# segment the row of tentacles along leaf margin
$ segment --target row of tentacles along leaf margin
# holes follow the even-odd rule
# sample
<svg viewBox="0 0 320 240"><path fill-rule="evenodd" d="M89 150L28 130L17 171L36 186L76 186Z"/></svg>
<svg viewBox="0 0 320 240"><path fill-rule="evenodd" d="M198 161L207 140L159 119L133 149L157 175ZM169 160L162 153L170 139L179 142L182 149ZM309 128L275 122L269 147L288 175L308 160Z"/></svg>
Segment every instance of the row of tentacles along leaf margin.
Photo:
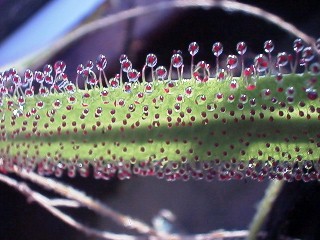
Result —
<svg viewBox="0 0 320 240"><path fill-rule="evenodd" d="M53 67L47 63L41 71L26 70L22 76L13 68L0 74L1 107L0 140L0 168L2 172L9 172L16 167L38 172L44 175L57 175L67 174L71 177L78 175L86 177L92 174L96 178L109 179L115 177L126 179L133 175L154 176L168 180L213 179L225 180L249 178L260 180L269 179L301 180L306 181L320 179L320 133L319 80L320 66L316 52L311 47L305 46L300 38L293 42L293 55L282 52L273 57L274 44L270 39L264 43L264 54L259 54L253 60L244 59L247 47L245 42L239 42L236 47L236 54L227 56L222 63L223 45L217 41L212 47L213 57L212 66L203 61L193 64L200 46L195 42L190 44L188 50L191 56L191 70L184 71L182 52L176 50L171 58L170 67L157 66L157 57L153 54L147 54L145 66L139 73L125 54L120 57L120 73L110 79L105 72L107 61L105 55L99 55L95 63L89 61L84 65L80 64L77 69L77 79L69 80L65 72L66 66L63 61L57 61ZM301 73L295 73L300 68L306 69ZM78 88L80 83L84 85L83 89ZM320 47L320 38L317 42Z"/></svg>

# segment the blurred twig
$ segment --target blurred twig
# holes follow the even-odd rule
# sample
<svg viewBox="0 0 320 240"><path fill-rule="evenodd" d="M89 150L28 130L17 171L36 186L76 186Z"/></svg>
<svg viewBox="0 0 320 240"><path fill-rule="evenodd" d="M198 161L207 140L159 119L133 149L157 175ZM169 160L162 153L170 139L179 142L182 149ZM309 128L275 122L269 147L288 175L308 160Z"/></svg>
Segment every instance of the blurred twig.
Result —
<svg viewBox="0 0 320 240"><path fill-rule="evenodd" d="M88 208L96 213L111 219L120 225L128 228L133 229L142 234L153 235L157 235L156 231L148 225L138 220L122 214L117 212L104 204L98 201L93 199L82 192L70 186L68 186L53 179L50 179L39 175L33 172L29 172L23 169L17 167L13 168L14 173L22 178L30 181L48 190L53 191L69 199L74 200L81 204L83 206Z"/></svg>
<svg viewBox="0 0 320 240"><path fill-rule="evenodd" d="M257 239L257 236L270 212L274 202L280 193L282 188L284 184L284 181L280 181L274 180L276 181L271 181L265 193L265 195L259 204L258 209L250 225L249 230L248 240L253 240Z"/></svg>
<svg viewBox="0 0 320 240"><path fill-rule="evenodd" d="M8 176L4 175L0 173L0 182L3 182L17 190L26 196L29 201L33 201L37 203L48 211L55 216L67 224L89 236L97 237L101 239L112 240L178 240L209 240L222 239L239 238L243 238L248 235L248 231L228 231L220 230L214 231L210 233L204 234L199 234L188 236L171 235L161 236L154 236L150 235L142 236L135 236L124 234L118 234L112 233L105 231L100 231L86 226L80 223L68 215L59 210L55 204L54 201L37 192L32 190L26 183L18 181ZM65 205L61 202L58 206L69 207L69 204ZM40 181L44 180L46 183L46 177ZM39 183L39 178L36 182ZM76 200L81 201L81 198Z"/></svg>
<svg viewBox="0 0 320 240"><path fill-rule="evenodd" d="M243 238L248 235L248 231L230 231L218 230L203 234L189 235L185 235L161 233L154 230L146 224L127 216L122 215L107 207L98 201L92 199L78 190L54 180L43 177L35 173L26 171L22 169L14 168L14 172L20 177L30 181L48 190L51 190L63 196L73 200L63 199L58 199L58 205L56 199L50 199L41 194L30 189L26 183L18 181L10 177L0 173L0 182L3 182L24 194L28 200L36 202L59 219L78 230L88 235L101 238L101 239L122 240L175 240L207 240L236 238ZM115 220L121 225L130 229L136 229L138 232L143 234L143 236L136 236L121 234L117 234L104 231L100 231L86 226L80 223L68 215L59 210L57 207L78 207L78 204L70 204L74 201L77 202L82 206L90 209L97 213Z"/></svg>
<svg viewBox="0 0 320 240"><path fill-rule="evenodd" d="M119 22L132 18L152 13L157 11L161 11L174 8L202 8L206 9L211 8L220 8L229 11L237 11L252 15L274 24L280 28L297 37L302 39L314 49L316 53L319 53L315 45L315 39L284 20L276 15L275 15L257 7L248 4L227 0L200 0L196 1L192 0L174 0L172 1L168 1L136 7L114 14L108 16L83 25L77 29L71 32L62 38L51 44L46 48L32 54L16 62L14 62L0 68L0 71L14 66L20 71L29 67L34 68L38 67L45 62L62 49L69 45L71 43L85 35Z"/></svg>
<svg viewBox="0 0 320 240"><path fill-rule="evenodd" d="M51 199L48 198L41 194L30 189L28 185L22 182L19 182L7 176L0 174L0 181L5 183L11 187L12 187L25 195L29 201L33 201L37 203L59 219L78 230L88 235L101 238L101 239L114 240L138 240L141 238L123 234L116 234L104 231L100 231L86 226L80 223L68 215L59 210L54 204Z"/></svg>
<svg viewBox="0 0 320 240"><path fill-rule="evenodd" d="M250 235L249 231L245 230L236 231L216 230L210 232L191 235L171 234L164 232L158 232L148 225L132 218L121 214L107 207L100 202L89 197L84 193L72 187L53 179L49 179L38 174L14 167L14 172L20 177L38 185L45 189L53 191L65 197L67 199L50 199L39 193L31 189L26 183L18 181L10 177L0 173L0 181L12 187L25 195L29 201L34 201L43 207L49 212L67 224L85 234L102 239L117 240L210 240L237 239L247 239ZM105 231L101 231L84 225L58 209L58 207L81 207L85 207L105 217L111 218L124 227L130 229L134 229L142 235L137 236L122 234L117 234ZM274 196L274 189L278 189L282 182L276 182L276 184L271 184L271 190L267 191L266 196ZM255 236L265 237L267 233L259 232L255 232ZM280 239L290 240L286 236ZM262 206L265 201L262 201ZM264 206L261 208L266 209Z"/></svg>

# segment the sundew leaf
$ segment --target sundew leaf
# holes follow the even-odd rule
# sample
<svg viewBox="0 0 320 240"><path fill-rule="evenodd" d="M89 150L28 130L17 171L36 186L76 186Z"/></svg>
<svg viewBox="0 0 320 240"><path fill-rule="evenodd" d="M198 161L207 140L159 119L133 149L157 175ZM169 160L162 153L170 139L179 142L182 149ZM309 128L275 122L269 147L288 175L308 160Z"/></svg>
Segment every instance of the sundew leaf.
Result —
<svg viewBox="0 0 320 240"><path fill-rule="evenodd" d="M82 90L67 80L64 74L65 64L60 61L55 64L55 77L50 79L52 67L46 66L43 73L36 72L32 79L40 84L39 93L34 95L31 82L25 84L25 88L16 83L18 75L9 69L2 77L1 137L0 148L2 171L9 171L14 165L31 170L37 169L41 174L55 174L59 177L66 168L70 177L74 176L78 173L83 176L89 176L89 165L93 166L95 177L108 179L116 175L121 179L129 178L133 174L144 175L154 175L169 180L194 178L211 180L216 177L221 180L240 179L247 177L262 180L266 178L309 180L318 178L318 168L320 157L319 92L319 78L316 71L302 74L272 75L259 76L255 71L259 70L261 62L256 63L251 74L244 71L243 77L233 77L231 64L237 65L237 57L233 55L229 57L226 75L222 76L218 69L217 78L211 78L208 65L201 63L196 65L191 79L183 79L181 59L179 53L174 53L172 60L168 78L164 80L166 71L164 67L153 69L156 63L156 56L148 54L142 76L142 82L137 81L141 74L124 64L127 58L123 58L121 73L126 71L129 82L123 84L122 75L109 80L101 77L107 63L104 56L100 55L97 61L97 67L100 73L98 78L92 71L93 63L78 67L78 75L86 78L86 89ZM146 82L144 72L146 67L153 68L152 82ZM172 68L178 68L178 80L172 80ZM10 81L15 84L13 88L8 86Z"/></svg>

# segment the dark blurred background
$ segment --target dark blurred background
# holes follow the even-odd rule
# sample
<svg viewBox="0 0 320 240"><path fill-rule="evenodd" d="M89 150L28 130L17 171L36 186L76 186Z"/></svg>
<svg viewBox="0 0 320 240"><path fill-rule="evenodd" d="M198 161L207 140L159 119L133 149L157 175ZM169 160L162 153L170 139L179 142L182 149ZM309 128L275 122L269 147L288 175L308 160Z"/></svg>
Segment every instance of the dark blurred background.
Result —
<svg viewBox="0 0 320 240"><path fill-rule="evenodd" d="M159 65L168 66L173 49L183 50L186 64L189 58L187 48L191 41L199 42L200 50L195 60L213 60L211 49L213 42L220 41L224 44L224 55L235 53L236 42L245 41L248 45L248 56L253 56L263 51L264 40L272 39L275 43L275 52L282 51L292 52L292 43L295 38L277 27L254 17L235 12L226 12L219 9L202 9L180 10L175 9L156 13L121 22L88 35L78 40L54 56L49 62L53 64L57 60L63 59L67 64L67 72L71 79L76 73L76 68L79 63L84 63L88 60L94 60L101 52L108 58L107 75L112 76L119 71L118 57L125 52L133 62L135 68L140 69L143 65L147 54L151 52L157 54ZM163 208L168 209L176 215L177 219L175 230L187 233L207 232L216 229L238 230L247 229L268 182L241 181L219 182L192 181L186 182L167 182L153 178L134 178L128 181L107 181L79 178L71 179L65 178L59 179L83 190L95 197L102 199L109 205L119 211L150 223L152 218ZM29 204L23 195L0 183L0 239L90 239L56 219L36 204ZM281 234L304 239L317 239L320 223L318 217L319 187L318 183L289 183L285 188L275 208L271 219L265 227L276 235ZM262 8L278 15L314 37L319 37L320 18L319 13L320 5L319 1L292 0L274 1L247 1L238 2L249 3ZM0 0L0 47L10 35L17 31L36 14L55 0ZM150 4L147 0L103 1L95 10L78 20L77 25L139 5ZM124 229L85 210L68 210L67 212L78 218L83 223L116 232L124 232ZM37 37L40 33L35 26L30 35ZM59 15L59 9L56 9L57 18L64 17ZM53 29L54 21L47 27ZM4 65L6 57L1 55Z"/></svg>

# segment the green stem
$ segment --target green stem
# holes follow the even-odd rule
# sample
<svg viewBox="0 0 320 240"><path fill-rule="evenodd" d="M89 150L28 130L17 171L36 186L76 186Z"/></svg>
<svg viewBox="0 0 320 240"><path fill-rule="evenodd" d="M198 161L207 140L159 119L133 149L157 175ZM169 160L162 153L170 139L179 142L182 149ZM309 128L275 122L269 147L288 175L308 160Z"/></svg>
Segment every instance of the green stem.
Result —
<svg viewBox="0 0 320 240"><path fill-rule="evenodd" d="M249 230L248 240L253 240L257 239L257 236L261 228L269 214L275 201L280 193L282 188L284 184L284 181L272 181L269 185L265 193L265 195L259 204L258 210L255 215L250 225Z"/></svg>

